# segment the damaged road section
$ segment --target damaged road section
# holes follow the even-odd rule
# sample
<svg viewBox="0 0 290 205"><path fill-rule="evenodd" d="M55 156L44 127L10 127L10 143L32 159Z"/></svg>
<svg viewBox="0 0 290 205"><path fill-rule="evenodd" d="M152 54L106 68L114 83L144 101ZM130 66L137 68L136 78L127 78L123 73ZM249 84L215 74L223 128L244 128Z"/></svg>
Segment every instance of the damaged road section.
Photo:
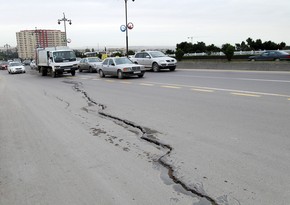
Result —
<svg viewBox="0 0 290 205"><path fill-rule="evenodd" d="M97 102L89 96L87 92L83 89L82 88L82 84L81 82L69 81L62 81L65 83L72 84L75 91L82 94L84 98L87 102L89 106L97 106L101 109L98 110L98 114L114 121L120 122L137 129L142 133L141 139L147 142L163 149L166 152L156 161L167 170L168 177L176 184L180 185L183 189L195 195L199 198L200 198L200 203L196 204L197 205L218 205L218 204L215 200L208 196L202 193L201 193L194 189L187 186L185 182L175 176L175 172L173 167L165 160L166 157L170 155L173 150L172 146L168 144L166 144L154 137L152 133L150 133L150 129L146 129L146 128L131 121L124 119L122 119L118 117L111 114L105 112L107 106L103 104Z"/></svg>

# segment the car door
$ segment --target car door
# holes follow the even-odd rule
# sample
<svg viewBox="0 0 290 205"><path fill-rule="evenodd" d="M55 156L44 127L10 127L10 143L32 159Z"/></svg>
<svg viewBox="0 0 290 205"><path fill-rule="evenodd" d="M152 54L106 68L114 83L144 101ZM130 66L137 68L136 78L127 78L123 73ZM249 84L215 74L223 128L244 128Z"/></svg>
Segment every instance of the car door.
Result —
<svg viewBox="0 0 290 205"><path fill-rule="evenodd" d="M148 52L144 52L143 55L143 65L148 68L151 68L152 66L152 58Z"/></svg>
<svg viewBox="0 0 290 205"><path fill-rule="evenodd" d="M271 60L270 53L269 52L265 52L261 54L257 59L258 60Z"/></svg>
<svg viewBox="0 0 290 205"><path fill-rule="evenodd" d="M84 59L81 59L79 63L79 70L83 70Z"/></svg>
<svg viewBox="0 0 290 205"><path fill-rule="evenodd" d="M109 59L108 66L108 73L109 75L113 75L116 76L117 75L117 71L115 63L113 59Z"/></svg>
<svg viewBox="0 0 290 205"><path fill-rule="evenodd" d="M110 74L108 72L108 65L109 59L105 59L102 64L101 67L103 71L104 74L106 75Z"/></svg>

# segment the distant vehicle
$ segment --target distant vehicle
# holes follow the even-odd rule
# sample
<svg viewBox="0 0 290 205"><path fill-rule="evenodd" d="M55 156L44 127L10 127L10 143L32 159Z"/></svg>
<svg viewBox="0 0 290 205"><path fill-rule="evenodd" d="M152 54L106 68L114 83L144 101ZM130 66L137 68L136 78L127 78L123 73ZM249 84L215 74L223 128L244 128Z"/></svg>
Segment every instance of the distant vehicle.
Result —
<svg viewBox="0 0 290 205"><path fill-rule="evenodd" d="M32 60L24 60L23 63L25 65L30 65L31 61Z"/></svg>
<svg viewBox="0 0 290 205"><path fill-rule="evenodd" d="M71 73L72 76L74 76L77 69L77 63L75 53L73 50L65 46L61 46L59 47L53 47L41 48L37 49L37 57L36 61L37 67L42 76L46 76L49 72L52 77L55 77L64 73Z"/></svg>
<svg viewBox="0 0 290 205"><path fill-rule="evenodd" d="M36 69L37 67L35 60L32 60L30 64L30 68L32 69Z"/></svg>
<svg viewBox="0 0 290 205"><path fill-rule="evenodd" d="M25 73L26 71L25 72L25 67L23 66L24 65L18 62L13 62L9 63L9 64L7 69L9 74L18 73Z"/></svg>
<svg viewBox="0 0 290 205"><path fill-rule="evenodd" d="M1 65L0 69L3 70L7 70L8 64L8 62L4 61L3 60L0 64Z"/></svg>
<svg viewBox="0 0 290 205"><path fill-rule="evenodd" d="M102 64L102 60L97 57L89 57L81 59L78 65L79 72L82 72L83 70L87 70L91 73L93 72L97 72L97 68Z"/></svg>
<svg viewBox="0 0 290 205"><path fill-rule="evenodd" d="M280 51L276 50L274 51L266 51L260 54L260 55L251 56L247 59L250 61L275 61L286 60L290 60L290 54L284 51Z"/></svg>
<svg viewBox="0 0 290 205"><path fill-rule="evenodd" d="M131 58L132 61L137 64L143 65L147 68L151 69L155 72L157 72L161 70L162 69L169 69L170 71L174 71L176 68L176 63L177 63L176 59L170 57L159 51L143 51L145 52L140 52L136 53L134 57Z"/></svg>
<svg viewBox="0 0 290 205"><path fill-rule="evenodd" d="M101 65L101 66L98 70L100 77L104 77L107 75L113 76L117 76L120 80L121 79L128 76L137 76L141 79L144 75L145 71L145 67L142 65L137 65L130 60L126 57L113 57L111 58L106 58Z"/></svg>

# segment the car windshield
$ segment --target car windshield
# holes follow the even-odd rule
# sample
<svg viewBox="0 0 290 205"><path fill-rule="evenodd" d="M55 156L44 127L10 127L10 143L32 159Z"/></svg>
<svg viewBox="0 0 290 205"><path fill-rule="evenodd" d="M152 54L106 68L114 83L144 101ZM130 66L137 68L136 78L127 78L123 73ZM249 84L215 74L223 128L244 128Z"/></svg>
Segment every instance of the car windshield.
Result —
<svg viewBox="0 0 290 205"><path fill-rule="evenodd" d="M133 64L133 62L127 58L116 58L115 61L116 65L125 64Z"/></svg>
<svg viewBox="0 0 290 205"><path fill-rule="evenodd" d="M8 64L11 66L21 66L21 63L15 62Z"/></svg>
<svg viewBox="0 0 290 205"><path fill-rule="evenodd" d="M98 58L88 58L88 61L91 62L100 62L102 61Z"/></svg>
<svg viewBox="0 0 290 205"><path fill-rule="evenodd" d="M167 56L163 53L158 51L153 51L155 52L150 52L151 56L154 58L160 57L164 57Z"/></svg>
<svg viewBox="0 0 290 205"><path fill-rule="evenodd" d="M55 60L55 62L61 62L69 60L70 61L75 61L76 59L75 53L72 51L56 51L58 52L53 52L53 56Z"/></svg>

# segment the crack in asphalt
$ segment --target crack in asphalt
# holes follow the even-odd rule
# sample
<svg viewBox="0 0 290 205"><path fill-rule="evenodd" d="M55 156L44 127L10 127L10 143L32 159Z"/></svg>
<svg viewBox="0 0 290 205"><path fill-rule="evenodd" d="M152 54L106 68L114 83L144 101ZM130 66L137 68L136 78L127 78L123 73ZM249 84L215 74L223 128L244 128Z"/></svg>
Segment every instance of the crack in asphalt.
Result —
<svg viewBox="0 0 290 205"><path fill-rule="evenodd" d="M192 193L197 196L205 199L212 205L219 205L214 199L202 193L201 193L194 189L187 186L185 182L184 182L179 179L174 174L174 170L172 166L164 160L165 157L171 155L169 154L173 151L173 147L168 144L163 143L158 140L157 138L153 137L152 136L149 129L147 129L131 121L124 119L122 119L113 115L104 112L104 111L107 107L106 105L99 103L98 103L91 98L87 93L87 92L80 88L82 84L81 82L69 81L63 81L64 83L73 84L73 89L77 92L81 93L88 102L89 106L92 104L102 108L97 112L101 115L107 118L125 123L126 125L139 129L142 133L141 139L164 149L168 151L158 159L158 163L167 169L169 178L176 184L178 184L182 186L185 190Z"/></svg>

